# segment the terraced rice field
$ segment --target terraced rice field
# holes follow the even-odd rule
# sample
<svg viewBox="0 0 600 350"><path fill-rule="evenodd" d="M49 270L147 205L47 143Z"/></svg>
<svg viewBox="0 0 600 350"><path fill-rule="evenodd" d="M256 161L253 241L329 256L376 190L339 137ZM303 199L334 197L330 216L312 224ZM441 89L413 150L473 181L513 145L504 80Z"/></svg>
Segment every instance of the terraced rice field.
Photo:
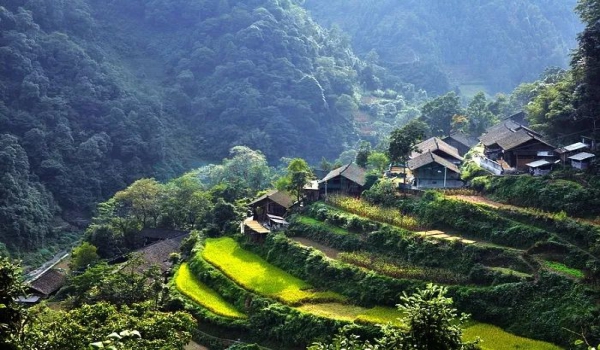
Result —
<svg viewBox="0 0 600 350"><path fill-rule="evenodd" d="M363 323L382 324L386 324L389 322L397 326L401 326L404 324L401 320L405 315L397 309L389 307L383 307L365 308L358 306L335 303L323 303L321 304L309 304L303 305L297 308L299 311L333 319L340 320Z"/></svg>
<svg viewBox="0 0 600 350"><path fill-rule="evenodd" d="M339 294L327 291L323 292L313 290L309 284L270 264L258 256L241 248L236 241L228 237L213 239L207 239L202 254L202 258L219 269L227 276L245 289L274 298L286 304L297 305L307 302L326 302L330 301L343 302L347 299Z"/></svg>
<svg viewBox="0 0 600 350"><path fill-rule="evenodd" d="M497 327L487 324L478 323L464 329L463 334L463 340L473 341L478 335L482 341L480 344L482 350L514 350L518 349L541 350L560 350L561 348L555 345L545 342L539 341L517 336L507 332Z"/></svg>
<svg viewBox="0 0 600 350"><path fill-rule="evenodd" d="M182 263L175 276L175 281L177 289L182 293L202 306L216 314L226 317L235 318L246 318L246 315L240 312L232 305L226 302L221 296L198 280L196 278L191 271L187 263Z"/></svg>

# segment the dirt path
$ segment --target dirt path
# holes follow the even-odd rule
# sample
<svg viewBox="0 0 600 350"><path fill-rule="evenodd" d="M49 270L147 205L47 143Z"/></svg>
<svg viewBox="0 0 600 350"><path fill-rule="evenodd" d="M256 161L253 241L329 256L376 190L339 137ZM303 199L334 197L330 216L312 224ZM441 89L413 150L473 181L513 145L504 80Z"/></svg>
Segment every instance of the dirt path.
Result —
<svg viewBox="0 0 600 350"><path fill-rule="evenodd" d="M185 350L209 350L208 348L198 344L192 341L185 347Z"/></svg>
<svg viewBox="0 0 600 350"><path fill-rule="evenodd" d="M328 257L332 259L337 259L338 255L340 251L322 244L313 241L302 237L291 237L290 239L299 243L305 246L311 247L316 249L322 252Z"/></svg>

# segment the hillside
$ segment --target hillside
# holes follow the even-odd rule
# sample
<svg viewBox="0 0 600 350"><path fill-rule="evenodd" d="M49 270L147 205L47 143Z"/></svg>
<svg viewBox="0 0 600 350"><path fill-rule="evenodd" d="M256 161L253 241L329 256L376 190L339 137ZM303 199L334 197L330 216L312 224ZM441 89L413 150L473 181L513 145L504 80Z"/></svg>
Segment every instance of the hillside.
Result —
<svg viewBox="0 0 600 350"><path fill-rule="evenodd" d="M0 169L1 185L0 239L14 251L20 248L33 249L61 234L63 224L52 222L53 213L59 213L71 223L82 222L99 202L141 177L171 178L195 166L226 156L232 146L246 145L263 151L271 161L298 154L316 162L323 156L334 159L353 136L352 120L346 111L353 106L354 92L359 89L361 63L342 39L316 25L302 9L288 1L265 0L249 4L242 1L129 1L125 3L85 0L68 2L46 0L32 1L15 0L3 3L0 9L0 130L2 134L0 153L8 166ZM24 209L27 213L17 226L15 219Z"/></svg>
<svg viewBox="0 0 600 350"><path fill-rule="evenodd" d="M391 68L409 81L427 90L442 93L448 90L440 79L430 79L432 74L445 75L452 85L458 84L464 92L485 87L491 93L510 90L520 83L536 79L549 66L567 67L570 51L576 47L576 35L583 27L573 11L577 0L531 0L505 1L487 0L474 2L460 1L401 1L386 0L380 1L336 0L330 1L306 0L304 5L321 25L328 27L334 24L350 34L354 50L363 58L373 49L378 55L380 65Z"/></svg>

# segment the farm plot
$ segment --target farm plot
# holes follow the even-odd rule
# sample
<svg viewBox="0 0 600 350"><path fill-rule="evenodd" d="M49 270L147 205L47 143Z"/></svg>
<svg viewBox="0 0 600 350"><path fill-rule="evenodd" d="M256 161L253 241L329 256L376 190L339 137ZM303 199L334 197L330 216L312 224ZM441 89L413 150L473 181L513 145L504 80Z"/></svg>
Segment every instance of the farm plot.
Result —
<svg viewBox="0 0 600 350"><path fill-rule="evenodd" d="M396 326L401 326L405 323L401 322L404 314L396 308L386 307L382 307L366 308L358 306L335 303L323 303L321 304L306 304L296 308L300 311L328 318L333 319L362 323L381 324L386 324L389 322Z"/></svg>
<svg viewBox="0 0 600 350"><path fill-rule="evenodd" d="M463 329L463 339L467 341L475 340L477 336L482 340L480 344L482 350L512 350L519 349L542 350L560 350L561 348L550 343L535 340L514 335L505 331L498 327L487 324L477 323Z"/></svg>
<svg viewBox="0 0 600 350"><path fill-rule="evenodd" d="M290 305L297 305L307 302L326 302L330 301L343 302L347 299L338 293L323 291L316 291L307 283L270 264L258 256L241 248L236 241L228 237L214 239L207 239L202 254L202 258L219 269L228 277L244 288L262 295L268 296Z"/></svg>
<svg viewBox="0 0 600 350"><path fill-rule="evenodd" d="M221 296L198 280L196 278L191 271L187 263L182 263L175 276L175 283L178 290L186 296L217 315L233 318L245 318L247 316L240 312L232 305L226 302Z"/></svg>

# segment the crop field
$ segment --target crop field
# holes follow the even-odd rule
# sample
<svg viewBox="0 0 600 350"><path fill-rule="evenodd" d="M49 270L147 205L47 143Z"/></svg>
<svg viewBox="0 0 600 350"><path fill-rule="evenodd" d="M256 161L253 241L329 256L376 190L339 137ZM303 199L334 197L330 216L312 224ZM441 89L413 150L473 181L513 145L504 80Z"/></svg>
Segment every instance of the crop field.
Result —
<svg viewBox="0 0 600 350"><path fill-rule="evenodd" d="M415 218L402 214L399 210L390 208L384 208L373 205L363 200L349 197L337 196L330 196L328 199L328 203L345 211L374 220L413 231L419 230L420 226Z"/></svg>
<svg viewBox="0 0 600 350"><path fill-rule="evenodd" d="M507 332L497 327L487 324L477 323L465 328L463 332L463 339L470 341L475 339L478 335L482 341L480 344L482 350L513 350L518 349L541 350L560 350L561 348L555 345L545 342L539 341L517 336Z"/></svg>
<svg viewBox="0 0 600 350"><path fill-rule="evenodd" d="M244 288L266 296L272 297L290 305L296 305L306 302L334 301L343 302L347 299L337 293L329 292L314 291L310 285L305 282L270 264L258 256L241 248L236 241L228 237L213 239L207 239L202 254L202 258L219 269L231 279Z"/></svg>
<svg viewBox="0 0 600 350"><path fill-rule="evenodd" d="M556 272L560 273L576 278L584 278L584 274L581 270L573 268L571 268L561 263L552 261L544 261L544 266Z"/></svg>
<svg viewBox="0 0 600 350"><path fill-rule="evenodd" d="M185 295L207 309L218 315L233 318L246 318L246 315L240 312L232 305L226 302L221 296L198 280L196 278L191 271L187 263L182 263L175 276L175 283L178 290Z"/></svg>
<svg viewBox="0 0 600 350"><path fill-rule="evenodd" d="M304 216L298 216L297 220L301 223L308 226L325 228L333 233L342 235L346 235L350 234L348 231L342 228L322 222L310 217Z"/></svg>
<svg viewBox="0 0 600 350"><path fill-rule="evenodd" d="M375 307L370 309L358 306L335 303L324 303L320 304L306 304L299 307L297 309L303 312L338 320L350 321L354 321L362 323L383 324L390 322L397 326L403 325L401 320L404 316L404 314L395 308L387 307Z"/></svg>
<svg viewBox="0 0 600 350"><path fill-rule="evenodd" d="M346 263L369 269L377 272L381 274L395 278L421 279L430 281L434 281L438 283L453 284L457 284L467 282L467 278L463 275L448 270L437 268L427 268L407 263L400 265L398 263L392 262L376 254L361 252L343 252L338 255L338 259Z"/></svg>

